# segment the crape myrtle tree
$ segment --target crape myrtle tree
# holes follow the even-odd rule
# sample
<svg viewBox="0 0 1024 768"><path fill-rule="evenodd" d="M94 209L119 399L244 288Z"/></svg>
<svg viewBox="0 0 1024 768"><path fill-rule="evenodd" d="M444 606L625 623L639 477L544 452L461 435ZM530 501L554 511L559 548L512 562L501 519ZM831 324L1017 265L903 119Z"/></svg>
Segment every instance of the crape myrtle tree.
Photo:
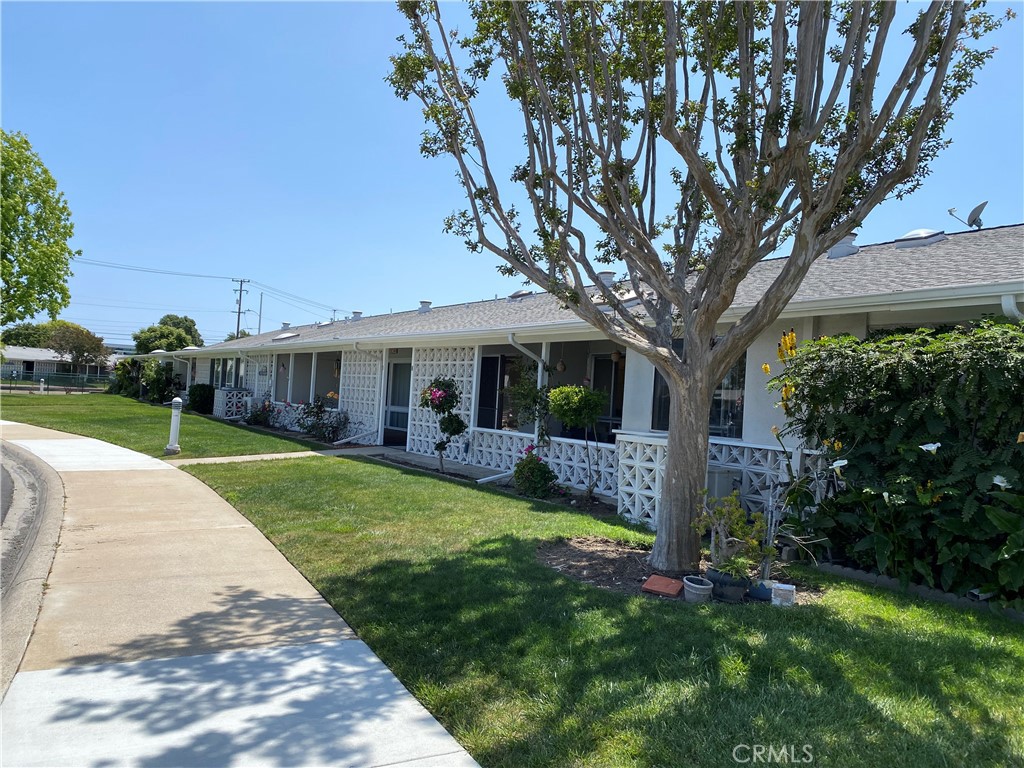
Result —
<svg viewBox="0 0 1024 768"><path fill-rule="evenodd" d="M671 397L667 460L652 565L664 569L694 569L699 559L699 542L692 525L705 485L710 410L714 389L750 344L780 315L814 260L847 235L883 200L915 191L948 140L942 136L955 102L974 82L975 73L993 53L977 42L1002 22L977 3L938 2L901 9L911 18L897 22L898 4L861 2L471 3L469 31L450 30L437 2L400 2L411 28L387 78L399 97L419 99L427 126L420 149L426 156L453 156L468 205L445 223L472 250L498 256L507 275L521 274L563 300L567 308L611 338L651 361L667 382ZM747 273L765 257L783 250L784 260L774 281L741 318L721 333L716 326ZM484 126L476 107L490 77L497 77L523 119L509 135L501 124ZM491 145L523 145L521 160L506 181ZM882 67L884 51L902 37L898 59ZM596 274L610 265L617 270L617 280L606 287Z"/></svg>

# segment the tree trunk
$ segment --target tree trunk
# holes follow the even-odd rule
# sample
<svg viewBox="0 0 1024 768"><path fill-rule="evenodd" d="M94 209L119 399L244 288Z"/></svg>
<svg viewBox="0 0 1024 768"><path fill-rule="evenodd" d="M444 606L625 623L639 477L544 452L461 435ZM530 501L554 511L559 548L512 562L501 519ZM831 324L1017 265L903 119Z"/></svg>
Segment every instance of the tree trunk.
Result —
<svg viewBox="0 0 1024 768"><path fill-rule="evenodd" d="M670 393L670 418L665 466L657 523L658 527L656 539L649 561L655 569L674 571L698 571L700 559L700 540L692 524L702 508L706 479L708 452L709 422L712 388L703 382L666 377Z"/></svg>

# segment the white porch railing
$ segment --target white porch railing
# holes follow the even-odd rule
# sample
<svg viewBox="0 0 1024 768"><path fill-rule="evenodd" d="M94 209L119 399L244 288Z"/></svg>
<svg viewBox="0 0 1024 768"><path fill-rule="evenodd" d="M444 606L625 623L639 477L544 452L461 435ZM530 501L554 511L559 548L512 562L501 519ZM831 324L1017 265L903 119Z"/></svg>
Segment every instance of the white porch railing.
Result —
<svg viewBox="0 0 1024 768"><path fill-rule="evenodd" d="M495 470L496 473L512 471L517 461L523 457L527 446L534 443L535 439L532 434L500 430L474 428L469 437L470 446L467 459L470 464Z"/></svg>
<svg viewBox="0 0 1024 768"><path fill-rule="evenodd" d="M215 389L213 415L218 418L225 419L241 418L245 412L245 406L246 398L252 397L252 391L245 389Z"/></svg>
<svg viewBox="0 0 1024 768"><path fill-rule="evenodd" d="M471 464L504 472L513 470L517 461L523 457L526 447L537 442L533 434L502 430L495 430L475 428L469 437L470 445L467 459ZM552 438L549 444L538 448L537 452L549 465L555 473L560 484L586 491L590 483L587 459L587 446L584 441L564 438ZM617 473L616 449L614 445L591 441L589 447L593 473L596 482L594 490L597 494L614 497L616 493Z"/></svg>
<svg viewBox="0 0 1024 768"><path fill-rule="evenodd" d="M562 438L552 438L549 445L541 449L541 455L556 473L559 483L584 491L594 482L594 492L600 495L614 497L617 491L617 453L615 444L589 442L590 465L587 458L588 444L581 440Z"/></svg>

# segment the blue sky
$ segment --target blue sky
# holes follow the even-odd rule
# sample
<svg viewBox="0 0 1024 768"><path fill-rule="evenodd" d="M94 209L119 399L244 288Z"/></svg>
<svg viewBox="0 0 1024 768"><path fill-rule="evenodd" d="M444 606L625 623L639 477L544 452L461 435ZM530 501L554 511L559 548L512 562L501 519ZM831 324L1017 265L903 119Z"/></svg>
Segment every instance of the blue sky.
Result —
<svg viewBox="0 0 1024 768"><path fill-rule="evenodd" d="M498 276L493 257L469 254L459 240L442 232L442 219L462 203L451 160L421 158L418 149L422 124L417 106L397 99L383 80L405 23L391 3L7 3L2 3L2 124L6 131L24 131L68 198L77 230L73 244L89 259L200 274L248 278L324 305L325 309L298 307L287 297L264 295L262 329L309 322L358 309L369 315L415 308L421 299L443 304L503 296L521 287L521 280ZM867 219L858 239L862 243L890 240L916 227L963 230L946 212L954 206L963 219L975 204L988 199L985 226L1024 222L1024 55L1020 17L991 39L1000 50L961 103L949 132L955 143L935 164L922 189L906 200L886 202ZM79 263L71 280L72 304L60 317L81 323L113 343L127 342L131 333L170 312L194 317L209 344L235 329L235 283L106 268ZM250 285L243 301L245 329L256 332L261 289Z"/></svg>

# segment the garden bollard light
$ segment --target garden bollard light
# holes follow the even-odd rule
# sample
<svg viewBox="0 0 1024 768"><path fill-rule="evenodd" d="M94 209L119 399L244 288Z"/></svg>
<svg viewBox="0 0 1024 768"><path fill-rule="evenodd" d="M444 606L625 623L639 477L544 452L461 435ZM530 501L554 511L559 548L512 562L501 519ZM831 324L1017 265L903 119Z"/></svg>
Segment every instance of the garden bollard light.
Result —
<svg viewBox="0 0 1024 768"><path fill-rule="evenodd" d="M44 394L45 383L45 379L39 379L39 384L38 393L40 394Z"/></svg>
<svg viewBox="0 0 1024 768"><path fill-rule="evenodd" d="M178 439L182 406L182 399L179 397L174 397L171 403L172 412L169 442L165 449L165 455L178 454L181 450L178 444Z"/></svg>

